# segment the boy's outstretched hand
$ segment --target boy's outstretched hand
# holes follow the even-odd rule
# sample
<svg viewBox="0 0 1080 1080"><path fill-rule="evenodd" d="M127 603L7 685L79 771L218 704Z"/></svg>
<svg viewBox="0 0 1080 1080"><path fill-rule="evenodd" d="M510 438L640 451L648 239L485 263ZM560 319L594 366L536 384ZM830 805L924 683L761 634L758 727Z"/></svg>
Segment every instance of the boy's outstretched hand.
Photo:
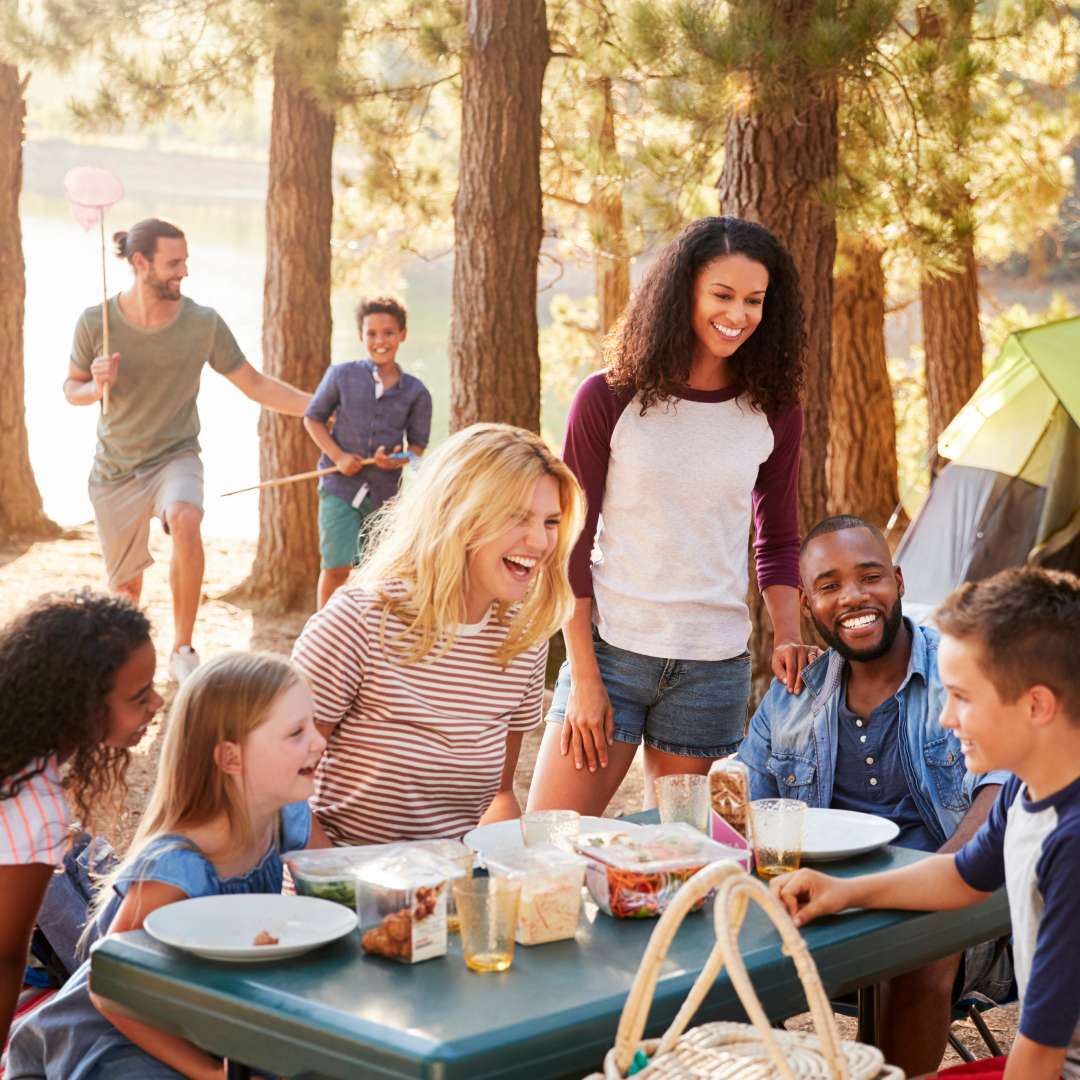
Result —
<svg viewBox="0 0 1080 1080"><path fill-rule="evenodd" d="M844 879L833 877L810 869L802 869L793 873L778 876L770 882L770 890L784 905L796 926L800 927L821 916L835 913L852 906L851 883Z"/></svg>

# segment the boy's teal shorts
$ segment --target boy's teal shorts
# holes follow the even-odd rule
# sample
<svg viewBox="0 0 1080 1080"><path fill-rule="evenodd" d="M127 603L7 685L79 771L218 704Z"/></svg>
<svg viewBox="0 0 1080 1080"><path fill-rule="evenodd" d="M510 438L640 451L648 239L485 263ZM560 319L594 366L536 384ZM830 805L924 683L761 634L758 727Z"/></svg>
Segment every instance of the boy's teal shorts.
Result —
<svg viewBox="0 0 1080 1080"><path fill-rule="evenodd" d="M319 489L319 512L318 516L321 564L324 569L356 566L363 549L363 523L374 511L370 496L366 496L359 508L354 508L350 503L339 497Z"/></svg>

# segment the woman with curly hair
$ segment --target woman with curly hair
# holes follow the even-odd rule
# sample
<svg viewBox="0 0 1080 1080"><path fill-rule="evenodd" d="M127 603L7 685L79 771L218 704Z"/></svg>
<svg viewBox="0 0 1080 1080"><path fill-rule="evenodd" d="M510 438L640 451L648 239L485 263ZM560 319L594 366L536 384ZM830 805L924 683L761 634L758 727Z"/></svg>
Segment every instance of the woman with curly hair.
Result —
<svg viewBox="0 0 1080 1080"><path fill-rule="evenodd" d="M17 998L36 914L55 866L61 864L73 821L68 795L85 822L102 799L121 793L130 750L142 737L162 702L153 685L156 661L148 619L123 597L85 591L43 596L0 631L0 1045L4 1043Z"/></svg>
<svg viewBox="0 0 1080 1080"><path fill-rule="evenodd" d="M793 691L801 689L801 671L813 653L801 642L798 595L798 469L802 422L800 402L805 342L798 275L789 254L765 227L730 217L709 217L690 224L656 259L607 343L608 367L586 379L575 396L567 423L564 458L581 483L588 499L586 526L570 558L576 611L564 628L568 659L560 672L530 794L529 809L568 808L599 815L614 795L642 741L645 745L646 805L654 805L653 780L665 774L706 772L714 759L733 753L743 735L750 685L747 545L753 520L757 576L775 631L772 671Z"/></svg>

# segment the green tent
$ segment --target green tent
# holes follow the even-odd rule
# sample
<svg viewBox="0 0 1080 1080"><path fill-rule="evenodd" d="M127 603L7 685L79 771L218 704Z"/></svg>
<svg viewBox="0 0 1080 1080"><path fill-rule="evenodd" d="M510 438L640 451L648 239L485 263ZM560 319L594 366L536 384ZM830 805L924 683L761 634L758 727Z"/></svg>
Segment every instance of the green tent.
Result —
<svg viewBox="0 0 1080 1080"><path fill-rule="evenodd" d="M906 588L905 606L917 616L931 612L959 582L980 579L1009 566L1030 562L1080 572L1080 317L1015 332L1007 340L998 359L976 392L939 437L938 453L950 461L935 480L926 501L899 544L895 558L903 566Z"/></svg>

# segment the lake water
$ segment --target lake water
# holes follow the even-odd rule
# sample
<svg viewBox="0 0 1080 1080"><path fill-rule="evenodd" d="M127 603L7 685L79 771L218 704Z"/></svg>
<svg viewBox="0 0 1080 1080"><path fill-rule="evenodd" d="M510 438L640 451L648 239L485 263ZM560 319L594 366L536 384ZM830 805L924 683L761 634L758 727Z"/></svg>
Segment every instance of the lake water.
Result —
<svg viewBox="0 0 1080 1080"><path fill-rule="evenodd" d="M97 148L80 149L69 144L28 144L21 211L27 282L25 329L26 411L32 464L48 515L63 525L85 522L93 516L85 487L94 452L97 408L70 406L62 394L75 323L84 308L101 301L101 256L98 230L85 233L73 222L59 182L65 167L78 163L108 165L125 178L123 159L118 165ZM190 255L185 294L220 311L251 362L260 367L262 292L265 260L264 205L257 191L223 190L212 166L201 179L197 161L162 155L158 172L138 181L155 196L145 201L127 198L107 214L106 234L153 215L175 219L187 233ZM220 493L258 482L257 406L207 367L199 397L206 484L206 534L254 537L257 531L257 492L220 499ZM404 298L409 309L409 336L399 356L404 367L425 381L434 399L433 442L446 438L450 387L448 356L452 262L446 258L436 262L413 261L404 268ZM332 360L338 362L361 357L353 315L356 291L337 287L332 296L333 323ZM556 447L560 442L568 402L552 392L544 395L542 422L545 435ZM128 287L131 268L110 254L106 262L110 295ZM569 292L587 287L585 274L571 274ZM545 319L549 297L541 297L541 319ZM144 171L147 156L137 155ZM172 184L183 194L170 194Z"/></svg>

